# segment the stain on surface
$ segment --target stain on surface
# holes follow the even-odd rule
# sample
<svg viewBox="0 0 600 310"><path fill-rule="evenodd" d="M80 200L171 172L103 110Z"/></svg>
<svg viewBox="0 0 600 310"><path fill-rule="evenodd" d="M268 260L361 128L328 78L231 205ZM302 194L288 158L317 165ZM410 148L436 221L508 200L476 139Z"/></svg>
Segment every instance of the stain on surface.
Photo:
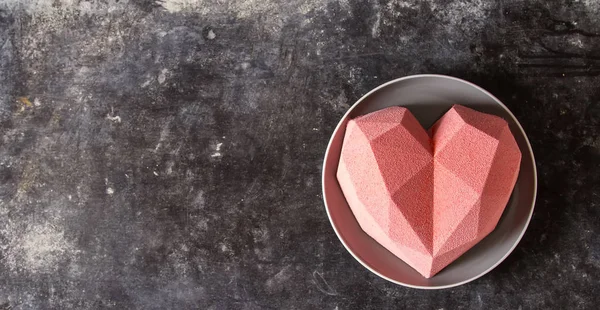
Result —
<svg viewBox="0 0 600 310"><path fill-rule="evenodd" d="M50 224L45 224L26 228L25 231L8 231L4 233L11 241L6 249L4 261L5 260L9 268L15 272L22 271L33 273L52 273L56 271L58 265L62 263L66 260L71 260L80 252L76 248L74 242L65 238L64 233L60 228Z"/></svg>

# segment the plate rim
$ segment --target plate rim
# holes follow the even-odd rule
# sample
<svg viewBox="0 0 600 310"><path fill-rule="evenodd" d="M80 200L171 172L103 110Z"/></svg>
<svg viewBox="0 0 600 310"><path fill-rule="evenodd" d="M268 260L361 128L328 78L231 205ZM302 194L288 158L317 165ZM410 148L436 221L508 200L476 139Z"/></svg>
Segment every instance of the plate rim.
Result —
<svg viewBox="0 0 600 310"><path fill-rule="evenodd" d="M533 214L537 198L538 186L536 162L529 138L518 120L508 108L497 98L492 94L478 85L462 79L450 76L438 74L416 74L397 78L382 84L373 89L364 95L351 106L342 117L331 134L323 160L323 165L321 174L322 192L323 200L326 212L330 223L339 239L347 251L364 267L378 276L390 282L407 287L419 289L433 290L450 288L462 285L473 281L485 275L502 263L514 250L521 240L527 230ZM428 286L414 285L392 279L380 273L373 268L367 265L357 254L352 251L343 239L333 221L326 198L325 183L325 173L326 163L334 137L344 122L352 111L367 98L379 90L392 84L411 79L424 78L438 78L452 80L465 84L478 90L492 99L507 112L517 126L524 137L527 145L527 150L531 156L533 171L533 198L528 216L525 225L512 246L499 260L487 269L477 275L462 281L448 285Z"/></svg>

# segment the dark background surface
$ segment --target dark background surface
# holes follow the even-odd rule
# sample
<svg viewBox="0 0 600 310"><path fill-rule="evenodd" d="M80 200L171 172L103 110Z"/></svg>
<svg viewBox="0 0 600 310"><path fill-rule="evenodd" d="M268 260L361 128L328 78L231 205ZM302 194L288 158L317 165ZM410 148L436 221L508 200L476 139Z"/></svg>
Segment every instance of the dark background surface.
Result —
<svg viewBox="0 0 600 310"><path fill-rule="evenodd" d="M384 308L439 309L594 309L599 302L600 260L600 1L591 0L538 1L434 0L425 1L209 0L119 1L37 0L19 4L17 0L0 0L0 309L134 309L380 309ZM321 199L320 174L323 152L337 121L354 101L377 85L397 77L418 73L443 73L463 78L485 87L508 105L527 131L537 159L540 185L537 206L528 231L514 253L491 273L467 285L442 291L421 291L393 285L368 272L347 253L330 227Z"/></svg>

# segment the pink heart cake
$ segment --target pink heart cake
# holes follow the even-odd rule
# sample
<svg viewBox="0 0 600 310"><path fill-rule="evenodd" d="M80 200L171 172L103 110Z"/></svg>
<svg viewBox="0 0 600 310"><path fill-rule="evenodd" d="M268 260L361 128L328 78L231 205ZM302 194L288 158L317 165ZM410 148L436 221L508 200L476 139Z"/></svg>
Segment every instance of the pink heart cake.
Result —
<svg viewBox="0 0 600 310"><path fill-rule="evenodd" d="M408 109L400 107L391 107L352 119L347 125L337 173L337 178L346 199L361 228L376 241L427 278L433 276L489 234L495 227L510 197L519 172L521 153L506 121L499 117L483 113L459 105L455 105L435 123L429 132L425 131Z"/></svg>

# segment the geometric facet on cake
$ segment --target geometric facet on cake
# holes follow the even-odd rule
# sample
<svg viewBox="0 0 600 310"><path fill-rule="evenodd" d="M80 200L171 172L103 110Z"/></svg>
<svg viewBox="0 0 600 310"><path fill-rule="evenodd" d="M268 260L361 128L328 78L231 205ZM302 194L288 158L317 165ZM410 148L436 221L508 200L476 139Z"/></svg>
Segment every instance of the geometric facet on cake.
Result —
<svg viewBox="0 0 600 310"><path fill-rule="evenodd" d="M408 109L401 107L391 107L352 119L347 125L337 172L337 178L343 193L362 230L381 245L426 277L432 277L490 233L495 227L510 197L519 172L521 153L506 121L499 117L479 112L460 105L455 105L435 123L429 131L425 131Z"/></svg>

